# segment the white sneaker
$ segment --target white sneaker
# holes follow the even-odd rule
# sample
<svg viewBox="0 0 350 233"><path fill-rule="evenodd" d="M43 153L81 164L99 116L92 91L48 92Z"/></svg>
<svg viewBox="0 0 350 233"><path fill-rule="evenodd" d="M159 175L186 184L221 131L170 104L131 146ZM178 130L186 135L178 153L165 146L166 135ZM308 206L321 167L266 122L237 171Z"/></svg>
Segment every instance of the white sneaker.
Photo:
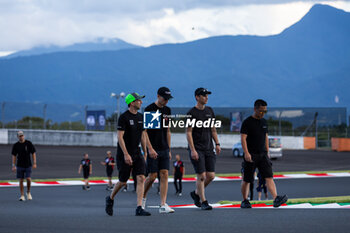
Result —
<svg viewBox="0 0 350 233"><path fill-rule="evenodd" d="M174 209L171 208L167 205L169 204L164 204L166 205L162 205L159 209L159 213L174 213L175 212Z"/></svg>
<svg viewBox="0 0 350 233"><path fill-rule="evenodd" d="M27 200L32 200L32 198L31 193L27 193Z"/></svg>
<svg viewBox="0 0 350 233"><path fill-rule="evenodd" d="M147 199L146 198L142 198L142 206L141 204L142 209L145 209L146 207L146 201Z"/></svg>
<svg viewBox="0 0 350 233"><path fill-rule="evenodd" d="M19 201L25 201L25 199L24 195L21 195L20 199L19 197Z"/></svg>

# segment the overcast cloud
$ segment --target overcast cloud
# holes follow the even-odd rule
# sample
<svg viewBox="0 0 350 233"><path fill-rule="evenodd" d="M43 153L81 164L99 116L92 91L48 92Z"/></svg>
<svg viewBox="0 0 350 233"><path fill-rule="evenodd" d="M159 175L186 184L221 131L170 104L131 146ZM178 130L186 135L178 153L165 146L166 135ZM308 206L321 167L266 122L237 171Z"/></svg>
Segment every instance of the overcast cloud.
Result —
<svg viewBox="0 0 350 233"><path fill-rule="evenodd" d="M247 34L252 35L266 35L277 34L303 17L314 3L322 3L331 5L350 12L350 1L321 1L251 0L224 0L220 1L210 0L179 0L175 1L153 0L142 1L138 0L121 1L117 0L83 0L79 1L65 0L0 0L0 56L9 51L22 50L44 45L67 45L80 42L91 41L99 37L108 38L119 38L131 43L144 46L165 43L176 43L190 41L211 36Z"/></svg>

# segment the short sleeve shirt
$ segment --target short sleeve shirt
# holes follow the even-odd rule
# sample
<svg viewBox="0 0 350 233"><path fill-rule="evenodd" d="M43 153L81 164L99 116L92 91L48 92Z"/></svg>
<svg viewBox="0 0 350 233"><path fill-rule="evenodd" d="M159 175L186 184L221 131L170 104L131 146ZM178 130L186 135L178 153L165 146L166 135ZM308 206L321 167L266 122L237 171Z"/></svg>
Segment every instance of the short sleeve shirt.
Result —
<svg viewBox="0 0 350 233"><path fill-rule="evenodd" d="M174 161L173 166L175 170L175 174L178 175L182 175L183 173L183 169L184 165L182 161L180 160L178 161Z"/></svg>
<svg viewBox="0 0 350 233"><path fill-rule="evenodd" d="M114 157L107 157L105 158L106 168L109 169L113 169L114 167L114 165L110 165L110 163L114 163L115 162Z"/></svg>
<svg viewBox="0 0 350 233"><path fill-rule="evenodd" d="M155 150L165 150L169 149L169 147L167 139L167 134L168 130L167 128L163 128L163 121L164 119L166 125L168 125L169 119L170 114L171 116L171 110L169 107L165 106L161 108L159 107L154 103L153 103L151 104L145 108L145 111L150 112L156 112L158 109L161 114L162 114L160 118L161 122L161 128L159 129L147 129L147 133L152 146Z"/></svg>
<svg viewBox="0 0 350 233"><path fill-rule="evenodd" d="M243 121L242 126L240 132L242 134L246 134L247 136L247 146L249 153L255 154L259 154L267 152L265 143L266 139L266 135L268 132L268 127L267 122L264 118L262 119L257 119L251 116L250 116Z"/></svg>
<svg viewBox="0 0 350 233"><path fill-rule="evenodd" d="M139 147L143 130L143 117L141 113L132 114L128 109L127 111L122 114L119 118L118 123L118 131L124 131L124 133L123 137L127 151L132 156L139 153L140 151L140 147ZM118 141L118 147L117 152L119 155L119 153L123 155L123 152Z"/></svg>
<svg viewBox="0 0 350 233"><path fill-rule="evenodd" d="M90 170L90 166L92 163L90 159L82 159L81 162L82 168L85 170Z"/></svg>
<svg viewBox="0 0 350 233"><path fill-rule="evenodd" d="M210 127L207 128L203 127L199 128L197 127L193 127L192 130L192 136L194 144L195 149L197 150L201 150L205 151L214 149L212 137L212 132ZM190 115L189 119L194 119L204 121L215 118L215 115L211 107L206 106L203 110L200 110L195 107L194 107L186 114Z"/></svg>
<svg viewBox="0 0 350 233"><path fill-rule="evenodd" d="M92 163L90 159L82 159L81 162L81 164L83 167L84 168L91 166L89 165L92 164Z"/></svg>
<svg viewBox="0 0 350 233"><path fill-rule="evenodd" d="M17 158L17 166L20 167L27 168L32 166L31 157L30 155L36 152L36 150L34 146L30 141L26 140L23 143L19 142L19 141L13 145L12 150L12 155L16 156Z"/></svg>

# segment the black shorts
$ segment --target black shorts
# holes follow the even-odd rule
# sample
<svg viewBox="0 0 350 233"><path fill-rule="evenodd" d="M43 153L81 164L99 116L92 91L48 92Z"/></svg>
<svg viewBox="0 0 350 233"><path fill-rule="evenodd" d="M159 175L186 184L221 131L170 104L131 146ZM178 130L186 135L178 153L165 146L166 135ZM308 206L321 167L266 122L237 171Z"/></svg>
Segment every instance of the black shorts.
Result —
<svg viewBox="0 0 350 233"><path fill-rule="evenodd" d="M151 158L148 153L147 160L147 172L150 173L156 173L160 171L161 170L169 170L169 165L170 161L169 156L169 149L165 150L159 151L156 151L158 155L156 159Z"/></svg>
<svg viewBox="0 0 350 233"><path fill-rule="evenodd" d="M113 171L114 169L111 167L107 167L106 170L107 177L112 177Z"/></svg>
<svg viewBox="0 0 350 233"><path fill-rule="evenodd" d="M215 154L213 150L205 151L197 150L197 151L199 158L198 160L193 160L191 155L191 151L189 149L189 156L193 166L196 173L196 174L200 174L204 172L215 172L216 155Z"/></svg>
<svg viewBox="0 0 350 233"><path fill-rule="evenodd" d="M30 178L31 176L32 171L32 167L25 168L21 167L17 167L16 170L17 168L17 178L19 179Z"/></svg>
<svg viewBox="0 0 350 233"><path fill-rule="evenodd" d="M90 174L90 173L89 169L83 169L83 175L84 179L88 179Z"/></svg>
<svg viewBox="0 0 350 233"><path fill-rule="evenodd" d="M251 154L253 162L248 162L244 160L243 164L244 177L243 179L245 182L252 183L254 182L254 174L257 167L263 179L264 178L272 178L273 176L272 168L272 164L269 158L268 157L267 153L263 153L261 154Z"/></svg>
<svg viewBox="0 0 350 233"><path fill-rule="evenodd" d="M141 175L145 175L146 173L146 165L145 160L141 152L136 153L138 154L132 155L131 155L133 162L131 166L125 163L124 157L123 153L117 154L117 166L119 173L119 181L122 182L127 182L130 176L132 170L134 175L135 173L135 176Z"/></svg>

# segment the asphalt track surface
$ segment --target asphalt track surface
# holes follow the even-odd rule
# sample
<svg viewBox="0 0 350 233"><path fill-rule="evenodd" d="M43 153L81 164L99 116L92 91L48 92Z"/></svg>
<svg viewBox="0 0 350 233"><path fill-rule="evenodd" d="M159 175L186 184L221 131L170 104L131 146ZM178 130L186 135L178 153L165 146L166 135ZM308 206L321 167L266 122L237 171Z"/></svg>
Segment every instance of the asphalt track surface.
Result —
<svg viewBox="0 0 350 233"><path fill-rule="evenodd" d="M153 216L148 217L134 217L135 211L136 196L131 185L128 192L118 194L115 203L115 214L112 218L104 213L105 196L109 194L105 189L105 185L94 185L90 191L83 191L80 186L48 187L33 187L32 192L34 201L18 202L19 192L18 187L0 188L0 232L27 232L31 233L50 232L157 232L305 232L347 232L350 227L350 209L344 209L215 209L211 211L202 211L198 209L177 209L174 214L163 215L159 214L157 209L149 209ZM37 146L38 156L38 169L33 171L33 178L69 178L82 177L76 173L83 153L88 153L93 162L93 176L105 176L105 168L98 163L103 160L107 150L111 150L115 153L115 148L103 147L71 147ZM349 170L350 158L350 152L312 151L301 151L285 150L283 159L273 160L273 171ZM320 197L350 195L350 178L314 178L312 179L299 179L275 180L279 193L286 193L291 198ZM207 190L207 197L210 203L215 203L221 200L241 200L239 181L225 181L211 183ZM233 173L240 172L242 158L233 158L231 150L223 150L222 154L217 158L217 173ZM15 179L15 174L11 172L11 145L0 145L0 180ZM192 200L188 193L194 189L194 182L183 183L183 197L175 197L173 184L169 184L168 204L191 204ZM173 149L173 156L177 153L181 154L186 167L186 174L194 174L193 169L190 163L187 150L183 149ZM150 191L147 206L155 206L159 204L159 197L156 192L156 187Z"/></svg>
<svg viewBox="0 0 350 233"><path fill-rule="evenodd" d="M104 213L104 199L110 193L105 190L105 185L92 186L91 191L84 191L80 186L50 187L32 187L33 201L18 202L18 187L0 188L0 232L10 233L15 232L33 233L50 232L54 233L63 232L140 232L144 233L153 232L252 232L315 232L319 233L328 232L348 232L350 228L350 209L236 209L215 209L211 211L203 211L199 209L176 209L174 214L159 214L158 209L148 208L153 216L145 217L134 217L135 211L136 195L131 189L127 192L117 194L114 209L115 214L111 217ZM334 196L335 195L350 195L350 178L314 178L312 179L298 179L276 180L279 193L288 194L290 198ZM223 200L241 200L239 181L212 182L208 187L206 194L210 204ZM193 191L195 183L183 183L183 197L175 197L173 184L169 184L168 204L193 204L188 192ZM146 206L155 206L159 204L159 197L155 187L150 190Z"/></svg>
<svg viewBox="0 0 350 233"><path fill-rule="evenodd" d="M116 148L110 147L79 147L57 146L36 146L37 152L37 158L38 168L33 171L32 179L77 178L82 176L77 173L80 161L83 157L83 153L88 153L93 164L93 172L92 176L106 176L105 167L99 163L104 160L107 150L111 150L115 156ZM350 152L338 152L318 150L303 151L293 150L285 150L284 155L281 159L273 160L273 169L275 172L294 171L344 170L350 170ZM217 157L216 170L217 173L240 173L242 158L236 158L232 156L232 151L228 149L222 151L221 155ZM15 179L15 174L11 172L11 151L12 145L0 145L0 180L11 180ZM195 174L186 149L175 149L171 151L174 158L176 154L180 154L185 165L186 170L186 174ZM172 167L169 173L172 174ZM116 176L117 172L113 174Z"/></svg>

